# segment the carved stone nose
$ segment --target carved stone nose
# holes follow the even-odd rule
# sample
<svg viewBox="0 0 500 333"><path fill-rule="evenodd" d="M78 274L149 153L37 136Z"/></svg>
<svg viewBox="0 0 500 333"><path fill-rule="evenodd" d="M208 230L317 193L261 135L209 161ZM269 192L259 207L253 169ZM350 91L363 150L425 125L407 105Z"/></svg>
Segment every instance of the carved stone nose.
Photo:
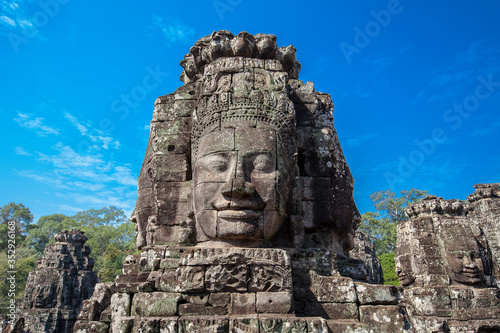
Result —
<svg viewBox="0 0 500 333"><path fill-rule="evenodd" d="M232 196L235 197L247 197L253 195L253 194L255 190L254 186L250 182L246 182L244 178L242 177L236 177L233 181L232 192Z"/></svg>
<svg viewBox="0 0 500 333"><path fill-rule="evenodd" d="M470 268L474 268L476 266L474 261L468 256L464 256L464 259L463 259L465 267Z"/></svg>
<svg viewBox="0 0 500 333"><path fill-rule="evenodd" d="M239 198L252 196L255 191L254 185L249 182L246 182L243 177L235 177L232 181L227 183L222 187L221 192L223 196Z"/></svg>

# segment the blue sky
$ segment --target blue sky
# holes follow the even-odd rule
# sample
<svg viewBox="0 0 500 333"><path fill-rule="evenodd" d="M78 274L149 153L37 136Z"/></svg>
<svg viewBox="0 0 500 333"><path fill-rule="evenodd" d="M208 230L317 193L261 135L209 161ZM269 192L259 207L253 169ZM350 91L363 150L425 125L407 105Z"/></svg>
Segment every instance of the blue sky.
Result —
<svg viewBox="0 0 500 333"><path fill-rule="evenodd" d="M331 93L335 106L335 123L345 155L355 178L355 198L361 213L374 209L368 196L373 192L389 188L396 191L413 188L424 189L445 199L466 198L475 183L500 181L499 149L500 119L500 2L492 0L476 2L462 0L338 1L310 2L302 1L218 0L181 2L143 1L0 0L0 123L1 175L0 206L12 201L25 203L37 218L54 213L73 214L81 210L114 205L130 214L136 201L136 181L144 156L155 97L175 91L182 83L178 79L181 72L180 61L197 39L219 29L277 35L279 46L293 45L298 49L297 58L302 63L301 80L314 82L317 91Z"/></svg>

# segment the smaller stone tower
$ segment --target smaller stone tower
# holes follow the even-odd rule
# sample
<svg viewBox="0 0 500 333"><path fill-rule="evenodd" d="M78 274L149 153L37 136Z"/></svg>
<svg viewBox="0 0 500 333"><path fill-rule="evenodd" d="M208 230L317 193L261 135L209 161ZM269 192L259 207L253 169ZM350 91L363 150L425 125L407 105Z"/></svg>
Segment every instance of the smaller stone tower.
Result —
<svg viewBox="0 0 500 333"><path fill-rule="evenodd" d="M89 257L90 248L84 245L87 239L82 231L75 229L59 233L54 236L56 243L47 246L35 269L29 273L25 291L24 301L21 308L21 315L25 320L25 329L32 333L38 332L51 333L62 333L73 332L73 327L82 305L82 301L91 297L98 279L96 272L93 272L94 260Z"/></svg>

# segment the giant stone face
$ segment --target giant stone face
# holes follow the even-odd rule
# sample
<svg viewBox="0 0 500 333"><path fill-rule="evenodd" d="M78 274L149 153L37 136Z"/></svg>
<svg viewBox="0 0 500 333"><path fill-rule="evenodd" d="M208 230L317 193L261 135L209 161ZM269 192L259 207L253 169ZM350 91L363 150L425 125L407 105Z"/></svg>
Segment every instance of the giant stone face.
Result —
<svg viewBox="0 0 500 333"><path fill-rule="evenodd" d="M131 220L137 224L137 248L161 245L268 247L304 247L325 248L345 255L350 249L358 215L352 196L353 179L343 155L333 123L333 104L330 95L315 91L313 83L297 80L301 65L296 59L294 46L277 48L276 36L263 34L253 36L246 32L234 35L228 31L218 31L197 41L181 63L184 70L180 79L186 84L173 93L159 97L155 104L148 145L138 182L138 200Z"/></svg>
<svg viewBox="0 0 500 333"><path fill-rule="evenodd" d="M400 255L402 256L395 257L395 271L401 285L406 287L413 283L415 280L412 270L411 260L410 256L406 255Z"/></svg>
<svg viewBox="0 0 500 333"><path fill-rule="evenodd" d="M269 129L243 128L228 128L221 131L214 132L201 138L198 149L199 153L193 169L193 203L198 230L211 240L220 240L245 239L252 240L269 239L278 231L285 217L285 209L289 194L289 188L284 185L285 181L282 174L278 168L279 162L283 157L276 148L276 131Z"/></svg>
<svg viewBox="0 0 500 333"><path fill-rule="evenodd" d="M478 246L473 238L465 238L451 239L449 238L445 240L445 253L448 264L446 267L450 278L457 283L471 285L478 284L482 282L484 274L484 270L482 261L479 255L479 250Z"/></svg>

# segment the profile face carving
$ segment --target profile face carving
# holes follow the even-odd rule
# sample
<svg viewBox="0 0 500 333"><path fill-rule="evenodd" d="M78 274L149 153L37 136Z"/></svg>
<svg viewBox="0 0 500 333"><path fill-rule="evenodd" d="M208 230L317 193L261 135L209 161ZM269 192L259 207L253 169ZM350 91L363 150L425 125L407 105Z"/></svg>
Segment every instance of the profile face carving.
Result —
<svg viewBox="0 0 500 333"><path fill-rule="evenodd" d="M138 196L135 209L134 210L131 217L131 222L135 223L136 237L136 245L139 250L146 245L146 233L148 221L149 218L152 214L151 201L152 203L152 170L146 165L141 168L140 174L138 180L139 187Z"/></svg>
<svg viewBox="0 0 500 333"><path fill-rule="evenodd" d="M269 239L274 236L281 226L285 217L285 209L289 194L288 186L284 185L286 181L278 168L280 155L276 148L277 143L276 131L272 129L240 128L228 128L205 135L200 140L197 159L194 164L193 173L193 202L198 234L200 232L210 240L223 240L239 239L256 240Z"/></svg>
<svg viewBox="0 0 500 333"><path fill-rule="evenodd" d="M411 284L415 281L415 278L412 271L411 258L407 255L402 255L395 258L395 263L396 273L400 282L401 286L405 287Z"/></svg>

